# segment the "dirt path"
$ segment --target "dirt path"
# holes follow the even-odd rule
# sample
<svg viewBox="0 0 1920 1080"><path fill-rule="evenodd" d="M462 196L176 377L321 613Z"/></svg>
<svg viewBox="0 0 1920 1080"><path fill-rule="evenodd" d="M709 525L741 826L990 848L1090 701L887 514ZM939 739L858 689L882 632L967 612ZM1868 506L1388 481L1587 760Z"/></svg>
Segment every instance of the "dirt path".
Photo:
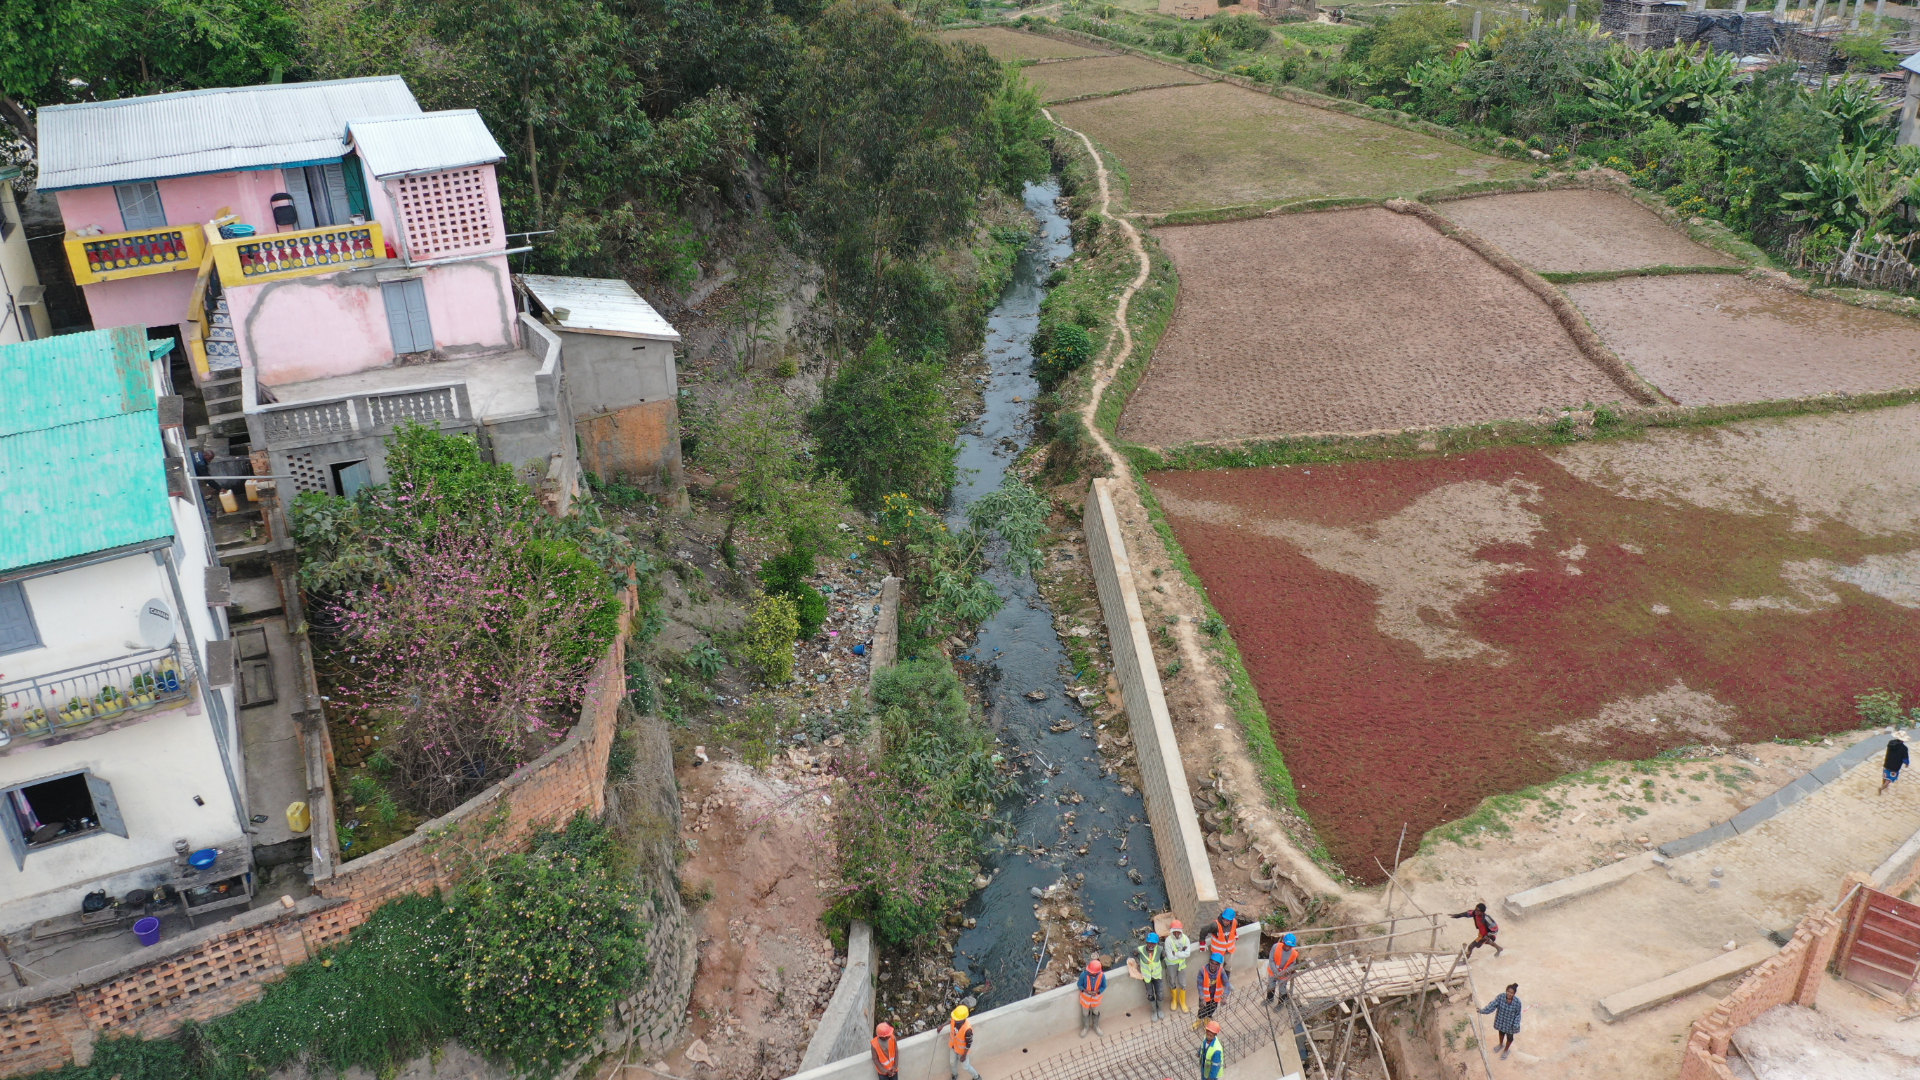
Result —
<svg viewBox="0 0 1920 1080"><path fill-rule="evenodd" d="M1216 769L1239 808L1239 820L1253 833L1261 847L1285 861L1284 872L1307 893L1374 905L1368 894L1351 892L1332 878L1297 845L1271 804L1226 693L1232 682L1203 645L1198 630L1205 617L1206 605L1177 572L1140 499L1128 460L1113 447L1096 423L1095 414L1106 391L1132 354L1134 341L1127 315L1132 299L1147 281L1152 267L1138 230L1125 216L1114 214L1109 171L1090 138L1044 111L1050 121L1082 143L1094 163L1099 192L1099 211L1121 229L1139 268L1120 294L1112 322L1118 334L1110 348L1095 360L1089 395L1079 414L1115 481L1114 498L1143 605L1179 622L1171 628L1181 657L1181 672L1165 681L1170 707L1179 726L1182 754L1191 780Z"/></svg>

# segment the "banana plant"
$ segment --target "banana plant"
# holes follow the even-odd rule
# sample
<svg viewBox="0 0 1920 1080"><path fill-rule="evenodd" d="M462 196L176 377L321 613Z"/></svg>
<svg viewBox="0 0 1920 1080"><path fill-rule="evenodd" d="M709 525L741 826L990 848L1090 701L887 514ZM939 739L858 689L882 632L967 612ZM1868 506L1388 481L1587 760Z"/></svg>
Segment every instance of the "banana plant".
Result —
<svg viewBox="0 0 1920 1080"><path fill-rule="evenodd" d="M1894 110L1880 101L1875 87L1866 79L1845 79L1828 87L1819 93L1816 100L1820 109L1840 123L1844 145L1868 148L1869 154L1876 154L1890 147L1897 136L1897 127L1889 122Z"/></svg>
<svg viewBox="0 0 1920 1080"><path fill-rule="evenodd" d="M1681 127L1711 113L1733 89L1735 59L1710 51L1703 42L1657 50L1632 51L1622 47L1609 51L1607 72L1586 84L1606 124L1628 130L1642 128L1656 119L1665 119Z"/></svg>
<svg viewBox="0 0 1920 1080"><path fill-rule="evenodd" d="M1812 190L1784 194L1782 198L1801 205L1789 215L1816 228L1831 224L1876 247L1892 244L1905 245L1908 237L1888 238L1880 236L1880 227L1892 217L1901 204L1920 194L1920 150L1905 147L1894 153L1876 156L1863 145L1832 152L1826 162L1802 162Z"/></svg>

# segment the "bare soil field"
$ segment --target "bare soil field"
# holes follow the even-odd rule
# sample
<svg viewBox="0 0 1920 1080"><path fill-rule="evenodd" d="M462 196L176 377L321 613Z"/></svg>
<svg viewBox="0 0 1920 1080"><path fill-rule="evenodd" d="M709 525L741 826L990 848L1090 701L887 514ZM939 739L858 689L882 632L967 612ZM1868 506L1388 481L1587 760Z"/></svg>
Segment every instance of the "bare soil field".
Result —
<svg viewBox="0 0 1920 1080"><path fill-rule="evenodd" d="M1508 193L1435 203L1435 209L1448 219L1486 239L1524 265L1537 271L1564 272L1621 270L1662 266L1738 266L1737 259L1695 242L1628 197L1605 191L1569 189L1549 191Z"/></svg>
<svg viewBox="0 0 1920 1080"><path fill-rule="evenodd" d="M1132 55L1100 56L1028 66L1021 71L1040 93L1043 102L1049 103L1097 94L1179 83L1198 83L1206 80L1179 69Z"/></svg>
<svg viewBox="0 0 1920 1080"><path fill-rule="evenodd" d="M1362 209L1163 229L1156 234L1182 275L1178 311L1119 424L1122 438L1150 445L1315 432L1346 432L1471 423L1530 415L1544 408L1618 399L1620 391L1580 353L1547 306L1460 243L1445 238L1415 218L1380 209Z"/></svg>
<svg viewBox="0 0 1920 1080"><path fill-rule="evenodd" d="M985 47L996 60L1003 61L1037 60L1070 57L1088 57L1110 55L1101 51L1039 35L994 27L987 27L941 32L942 39L970 42Z"/></svg>
<svg viewBox="0 0 1920 1080"><path fill-rule="evenodd" d="M1658 388L1682 405L1724 404L1830 393L1854 393L1920 385L1920 321L1800 294L1743 279L1719 275L1679 275L1568 285L1565 290L1609 346Z"/></svg>
<svg viewBox="0 0 1920 1080"><path fill-rule="evenodd" d="M1233 632L1309 814L1342 866L1359 878L1376 877L1373 859L1390 860L1402 821L1413 836L1467 813L1487 797L1541 783L1601 760L1649 758L1674 746L1813 737L1855 727L1854 696L1872 689L1920 686L1920 656L1909 645L1920 628L1920 448L1911 437L1920 409L1912 406L1857 416L1766 420L1558 450L1508 449L1437 458L1284 468L1155 474L1150 478L1180 542ZM1841 453L1826 448L1835 424L1870 421Z"/></svg>
<svg viewBox="0 0 1920 1080"><path fill-rule="evenodd" d="M1408 195L1447 185L1525 175L1528 165L1485 155L1453 143L1363 119L1282 100L1225 83L1154 90L1063 106L1055 112L1062 122L1089 135L1119 157L1128 172L1130 200L1135 211L1156 212L1270 202L1307 197Z"/></svg>

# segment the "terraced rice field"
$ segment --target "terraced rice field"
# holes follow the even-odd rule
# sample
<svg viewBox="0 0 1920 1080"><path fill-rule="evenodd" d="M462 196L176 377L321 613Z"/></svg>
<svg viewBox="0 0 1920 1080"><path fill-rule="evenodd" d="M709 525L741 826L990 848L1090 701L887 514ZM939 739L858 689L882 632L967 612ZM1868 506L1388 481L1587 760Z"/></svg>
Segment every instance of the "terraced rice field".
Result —
<svg viewBox="0 0 1920 1080"><path fill-rule="evenodd" d="M1132 55L1094 57L1032 64L1022 69L1022 74L1037 88L1043 102L1048 103L1157 86L1200 83L1206 80L1180 69Z"/></svg>

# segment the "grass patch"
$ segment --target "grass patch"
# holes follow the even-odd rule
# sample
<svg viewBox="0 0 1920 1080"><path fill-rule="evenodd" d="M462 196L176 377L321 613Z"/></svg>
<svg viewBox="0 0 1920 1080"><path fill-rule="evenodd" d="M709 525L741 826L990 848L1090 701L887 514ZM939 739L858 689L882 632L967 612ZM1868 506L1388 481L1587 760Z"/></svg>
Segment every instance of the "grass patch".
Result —
<svg viewBox="0 0 1920 1080"><path fill-rule="evenodd" d="M1544 279L1553 284L1576 284L1609 281L1632 277L1709 274L1741 274L1746 272L1747 267L1715 265L1687 266L1661 265L1657 266L1617 270L1575 271L1535 271Z"/></svg>

